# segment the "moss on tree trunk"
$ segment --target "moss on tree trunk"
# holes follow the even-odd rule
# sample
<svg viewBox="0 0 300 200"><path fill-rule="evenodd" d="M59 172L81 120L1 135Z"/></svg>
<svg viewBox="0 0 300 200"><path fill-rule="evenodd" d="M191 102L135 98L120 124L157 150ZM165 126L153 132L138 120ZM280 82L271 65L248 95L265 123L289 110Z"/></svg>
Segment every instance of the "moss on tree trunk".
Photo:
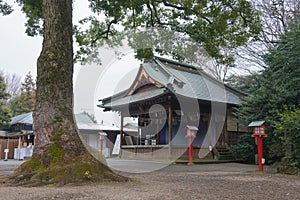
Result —
<svg viewBox="0 0 300 200"><path fill-rule="evenodd" d="M35 143L33 157L18 168L12 177L13 182L17 184L28 185L54 184L63 185L71 183L95 182L108 180L109 181L114 180L123 181L128 179L115 174L106 166L90 154L80 138L77 128L74 121L73 106L73 52L72 29L72 0L43 0L44 33L43 48L37 63L37 81L36 104L34 115L34 125Z"/></svg>

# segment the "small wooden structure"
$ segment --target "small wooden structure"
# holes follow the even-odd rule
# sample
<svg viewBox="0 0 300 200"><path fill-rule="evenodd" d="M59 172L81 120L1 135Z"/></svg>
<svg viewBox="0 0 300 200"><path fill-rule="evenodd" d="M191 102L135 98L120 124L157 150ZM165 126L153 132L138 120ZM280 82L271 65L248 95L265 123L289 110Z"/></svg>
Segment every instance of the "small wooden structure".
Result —
<svg viewBox="0 0 300 200"><path fill-rule="evenodd" d="M24 160L22 159L27 158L31 157L33 148L33 139L32 141L33 136L33 132L31 131L26 131L22 130L22 131L15 133L9 133L0 136L0 157L1 159L5 158L5 149L9 149L8 152L7 158L9 159L13 159Z"/></svg>
<svg viewBox="0 0 300 200"><path fill-rule="evenodd" d="M146 62L141 65L136 77L130 88L122 92L101 100L99 107L104 108L104 111L118 111L121 115L121 137L120 142L121 156L136 157L140 155L148 157L159 157L164 158L169 157L188 156L187 148L190 144L185 138L185 129L187 125L194 126L199 129L197 136L193 141L193 147L196 155L201 158L206 156L209 152L208 146L227 149L231 141L235 141L242 132L241 126L233 120L232 109L240 104L240 96L245 95L225 85L204 72L200 69L193 66L180 63L163 58L155 57L154 59ZM123 130L124 117L134 117L138 118L138 134L132 135ZM133 137L133 145L126 145L125 140L126 136Z"/></svg>
<svg viewBox="0 0 300 200"><path fill-rule="evenodd" d="M265 133L265 128L268 124L264 121L253 121L247 126L251 127L255 127L253 129L253 134L251 136L257 139L258 155L258 159L259 171L262 172L263 172L263 151L262 142L262 138L266 138L267 136L266 131Z"/></svg>
<svg viewBox="0 0 300 200"><path fill-rule="evenodd" d="M23 114L13 117L12 118L10 124L10 128L6 130L6 133L0 135L0 157L1 159L5 158L5 152L4 154L5 149L8 149L7 159L16 159L23 160L23 159L31 157L33 151L34 141L34 135L32 129L32 122L33 124L32 116L32 112L28 113Z"/></svg>
<svg viewBox="0 0 300 200"><path fill-rule="evenodd" d="M253 130L253 135L252 133L251 137L267 137L267 135L265 131L265 129L268 124L264 121L255 121L251 122L248 126L250 127L254 127Z"/></svg>

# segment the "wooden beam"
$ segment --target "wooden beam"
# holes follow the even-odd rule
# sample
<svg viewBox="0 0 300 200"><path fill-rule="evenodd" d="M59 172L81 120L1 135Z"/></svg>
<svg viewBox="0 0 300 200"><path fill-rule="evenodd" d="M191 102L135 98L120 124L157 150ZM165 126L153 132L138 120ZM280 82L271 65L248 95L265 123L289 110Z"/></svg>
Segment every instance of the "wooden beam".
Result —
<svg viewBox="0 0 300 200"><path fill-rule="evenodd" d="M138 131L137 135L138 133L137 142L138 145L142 145L142 143L141 138L142 140L141 135L141 122L140 121L141 117L142 116L138 115Z"/></svg>
<svg viewBox="0 0 300 200"><path fill-rule="evenodd" d="M120 151L119 156L121 157L122 156L122 152L123 138L123 127L124 117L121 112L121 116L120 129Z"/></svg>
<svg viewBox="0 0 300 200"><path fill-rule="evenodd" d="M160 144L160 136L159 123L159 119L154 120L156 121L156 141L157 139L156 143L159 144Z"/></svg>
<svg viewBox="0 0 300 200"><path fill-rule="evenodd" d="M168 142L169 146L169 155L171 158L172 154L172 106L173 105L169 104L168 109L168 134L169 144Z"/></svg>
<svg viewBox="0 0 300 200"><path fill-rule="evenodd" d="M225 120L223 128L223 131L225 135L225 146L229 145L228 144L228 133L227 129L228 131L227 122L227 115L225 115Z"/></svg>

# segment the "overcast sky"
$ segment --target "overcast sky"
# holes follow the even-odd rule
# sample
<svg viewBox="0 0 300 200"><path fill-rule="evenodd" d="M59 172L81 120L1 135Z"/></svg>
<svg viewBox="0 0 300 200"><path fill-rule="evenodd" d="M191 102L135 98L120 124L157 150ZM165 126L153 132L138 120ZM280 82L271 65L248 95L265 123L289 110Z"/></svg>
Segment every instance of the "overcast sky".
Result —
<svg viewBox="0 0 300 200"><path fill-rule="evenodd" d="M0 35L0 69L5 72L12 73L16 73L24 77L30 70L32 74L36 74L36 61L38 56L41 49L42 37L34 37L36 38L28 37L25 33L25 25L24 27L25 19L24 14L21 13L18 6L14 6L15 11L11 14L7 16L0 16L0 24L1 28Z"/></svg>
<svg viewBox="0 0 300 200"><path fill-rule="evenodd" d="M99 122L104 117L106 122L112 123L109 115L105 116L101 114L96 106L100 97L102 98L129 87L136 73L139 66L139 61L134 60L132 51L127 49L123 49L125 56L121 60L117 60L113 54L113 51L108 51L107 49L103 49L101 55L103 55L102 61L103 65L81 66L79 64L75 64L74 82L75 104L75 111L76 113L84 111L95 114ZM42 47L42 37L30 37L25 34L25 27L24 25L26 21L25 15L20 11L20 7L14 4L14 12L7 16L0 16L0 70L1 70L7 73L16 73L24 78L29 71L36 78L36 62ZM75 23L80 19L89 15L88 2L87 0L75 0L73 7L73 22Z"/></svg>
<svg viewBox="0 0 300 200"><path fill-rule="evenodd" d="M25 34L25 27L24 25L26 22L25 14L21 12L20 7L15 4L13 6L14 12L7 16L0 16L0 25L1 29L0 34L0 69L6 72L11 73L16 73L24 77L29 71L36 77L36 61L40 53L42 46L42 37L39 36L35 37L30 37ZM74 9L74 15L73 19L74 23L86 16L90 13L88 7L88 0L75 0L73 5ZM11 4L11 0L7 2Z"/></svg>

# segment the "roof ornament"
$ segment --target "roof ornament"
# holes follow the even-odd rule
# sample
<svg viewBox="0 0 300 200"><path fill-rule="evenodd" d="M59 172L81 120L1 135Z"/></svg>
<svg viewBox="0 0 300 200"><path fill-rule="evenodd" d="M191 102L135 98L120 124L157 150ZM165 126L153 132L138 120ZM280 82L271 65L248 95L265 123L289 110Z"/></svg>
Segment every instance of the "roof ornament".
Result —
<svg viewBox="0 0 300 200"><path fill-rule="evenodd" d="M173 75L171 77L170 75L168 82L166 86L168 87L170 91L175 92L174 85L173 87L174 81L175 79Z"/></svg>
<svg viewBox="0 0 300 200"><path fill-rule="evenodd" d="M155 60L158 66L164 71L167 76L169 76L169 79L167 85L169 87L171 86L173 89L173 84L177 84L176 85L181 88L184 86L185 82L184 82L179 78L177 77L165 67L165 66L159 59L155 58Z"/></svg>
<svg viewBox="0 0 300 200"><path fill-rule="evenodd" d="M170 77L168 81L168 84L173 84L175 79L173 75L171 76Z"/></svg>

